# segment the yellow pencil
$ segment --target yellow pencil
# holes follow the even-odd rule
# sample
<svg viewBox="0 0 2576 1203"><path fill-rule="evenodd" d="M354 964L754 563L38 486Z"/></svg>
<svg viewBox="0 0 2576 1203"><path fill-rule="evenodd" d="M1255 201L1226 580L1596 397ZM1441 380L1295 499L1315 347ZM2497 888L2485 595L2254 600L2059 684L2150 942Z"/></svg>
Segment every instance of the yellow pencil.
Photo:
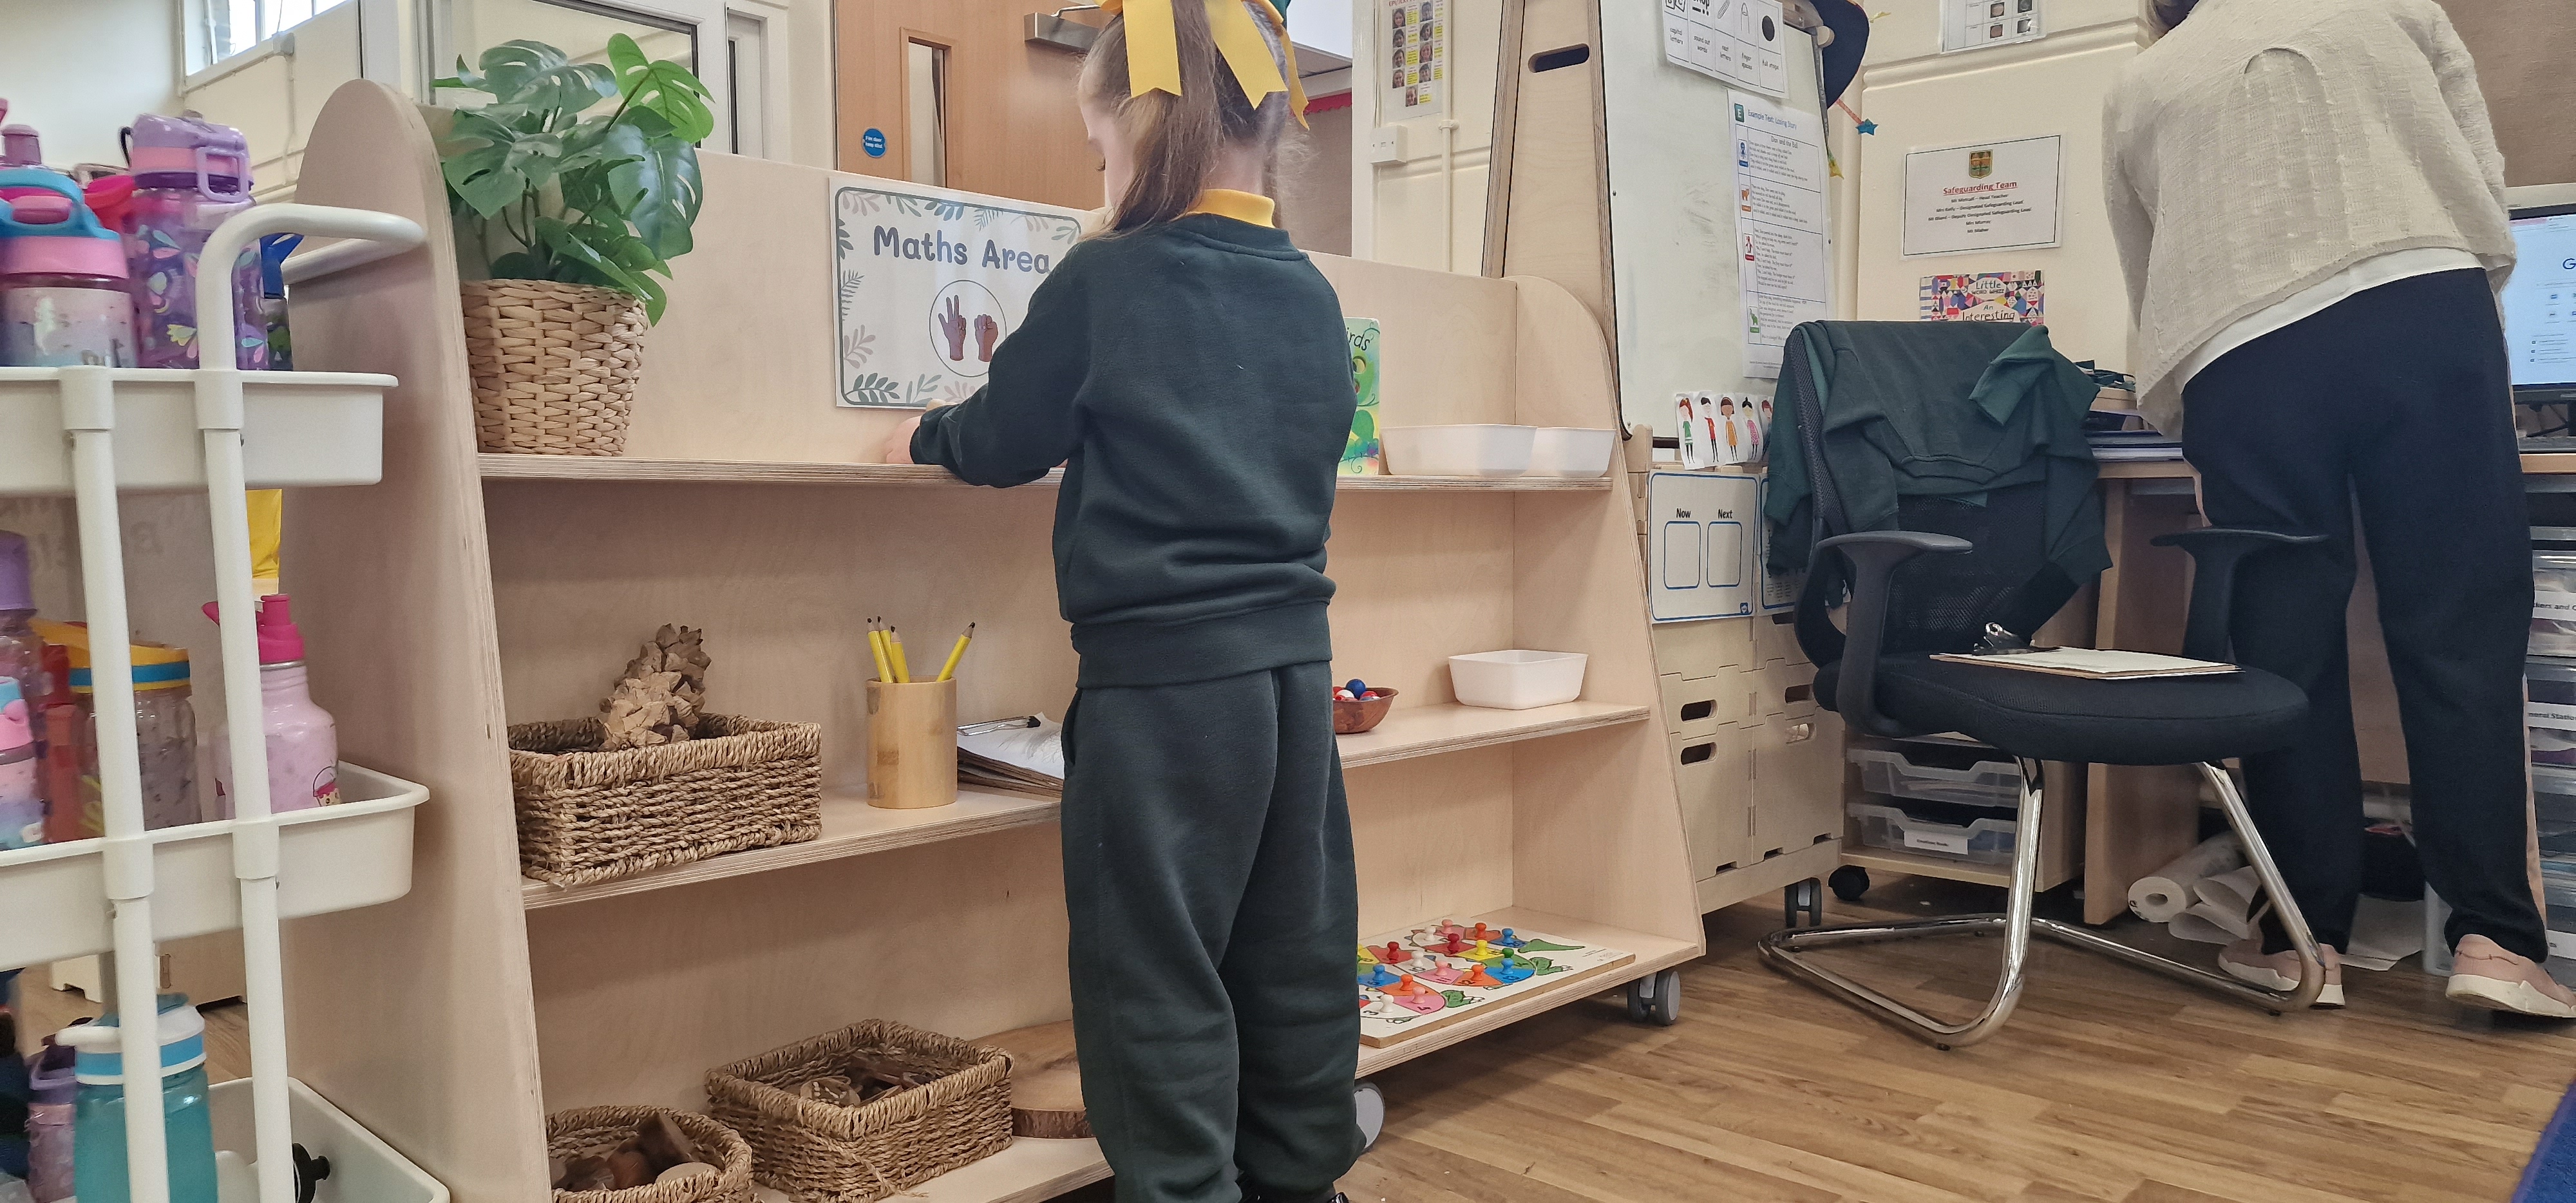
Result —
<svg viewBox="0 0 2576 1203"><path fill-rule="evenodd" d="M971 640L976 624L971 622L957 641L945 663L937 680L950 681Z"/></svg>
<svg viewBox="0 0 2576 1203"><path fill-rule="evenodd" d="M875 626L876 620L872 618L868 635L872 656L875 662L879 681L889 683L893 681L890 658L883 640L883 633Z"/></svg>
<svg viewBox="0 0 2576 1203"><path fill-rule="evenodd" d="M908 668L908 664L904 647L899 634L899 629L888 625L885 637L889 648L897 683L912 683Z"/></svg>

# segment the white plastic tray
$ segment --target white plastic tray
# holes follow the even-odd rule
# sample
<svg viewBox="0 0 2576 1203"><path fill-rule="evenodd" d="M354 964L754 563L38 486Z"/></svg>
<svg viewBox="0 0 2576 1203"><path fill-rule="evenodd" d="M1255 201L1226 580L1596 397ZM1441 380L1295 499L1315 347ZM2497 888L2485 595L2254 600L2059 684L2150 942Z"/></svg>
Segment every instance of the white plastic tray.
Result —
<svg viewBox="0 0 2576 1203"><path fill-rule="evenodd" d="M369 906L403 897L412 883L413 808L428 797L426 787L342 762L337 779L346 802L280 815L280 916L292 918ZM12 968L113 951L103 868L104 840L92 839L0 853L0 968ZM234 876L229 822L209 822L148 832L155 847L154 929L156 942L233 929L240 924L239 890Z"/></svg>
<svg viewBox="0 0 2576 1203"><path fill-rule="evenodd" d="M1903 751L1855 746L1847 751L1848 760L1861 767L1864 790L1890 796L1974 806L2006 807L2017 806L2023 778L2019 767L2009 762L1980 761L1970 768L1954 769L1914 763Z"/></svg>
<svg viewBox="0 0 2576 1203"><path fill-rule="evenodd" d="M1853 801L1846 806L1849 814L1861 824L1860 839L1864 846L1977 863L1995 864L2011 862L2016 847L2018 820L1981 818L1962 826L1909 815L1899 807Z"/></svg>
<svg viewBox="0 0 2576 1203"><path fill-rule="evenodd" d="M381 374L260 371L244 373L244 457L247 482L254 488L375 484L382 475L382 399L396 379ZM194 372L172 369L111 369L110 376L116 402L115 446L119 489L138 491L204 489L203 444L196 424ZM73 484L58 384L61 369L0 367L0 449L57 448L59 455L0 455L0 496L58 496L72 494Z"/></svg>

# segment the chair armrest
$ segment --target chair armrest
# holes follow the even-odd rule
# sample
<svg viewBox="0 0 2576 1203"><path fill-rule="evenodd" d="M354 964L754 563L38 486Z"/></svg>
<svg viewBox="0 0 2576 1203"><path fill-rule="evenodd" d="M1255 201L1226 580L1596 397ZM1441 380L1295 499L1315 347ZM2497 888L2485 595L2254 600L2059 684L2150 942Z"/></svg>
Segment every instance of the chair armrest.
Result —
<svg viewBox="0 0 2576 1203"><path fill-rule="evenodd" d="M2232 662L2231 631L2233 590L2238 569L2247 558L2291 547L2319 545L2327 541L2325 536L2288 534L2264 530L2207 527L2156 537L2151 544L2181 548L2194 558L2195 578L2190 599L2183 655L2192 659Z"/></svg>
<svg viewBox="0 0 2576 1203"><path fill-rule="evenodd" d="M1880 713L1875 704L1875 674L1882 647L1893 571L1906 561L1924 553L1959 554L1973 550L1971 542L1948 535L1907 531L1870 531L1831 537L1817 544L1818 550L1838 550L1852 562L1854 573L1846 622L1846 643L1837 681L1836 708L1847 723L1871 735L1898 736L1912 732Z"/></svg>

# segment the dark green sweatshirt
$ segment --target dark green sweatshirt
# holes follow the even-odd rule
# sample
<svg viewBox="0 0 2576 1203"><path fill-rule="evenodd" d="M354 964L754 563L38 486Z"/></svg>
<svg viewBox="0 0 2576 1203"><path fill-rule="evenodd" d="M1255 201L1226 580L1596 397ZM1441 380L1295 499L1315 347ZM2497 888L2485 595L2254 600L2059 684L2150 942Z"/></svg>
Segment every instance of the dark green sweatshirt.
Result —
<svg viewBox="0 0 2576 1203"><path fill-rule="evenodd" d="M987 384L965 403L927 413L910 447L916 462L944 465L968 483L1004 487L1028 483L1065 464L1053 540L1061 613L1072 625L1082 687L1148 686L1206 680L1331 658L1326 608L1335 586L1323 573L1338 467L1356 408L1342 315L1334 290L1284 232L1213 214L1195 214L1152 229L1080 243L1036 290L1026 319L996 348Z"/></svg>

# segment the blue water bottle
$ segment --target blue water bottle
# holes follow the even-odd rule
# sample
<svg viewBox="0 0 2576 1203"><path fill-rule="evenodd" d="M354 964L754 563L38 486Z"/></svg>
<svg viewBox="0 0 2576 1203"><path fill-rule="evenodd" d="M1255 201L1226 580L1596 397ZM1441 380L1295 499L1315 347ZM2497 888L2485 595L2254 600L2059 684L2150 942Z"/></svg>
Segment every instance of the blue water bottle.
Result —
<svg viewBox="0 0 2576 1203"><path fill-rule="evenodd" d="M217 1203L217 1181L209 1107L203 1020L184 994L170 993L158 997L158 1024L170 1203ZM85 1203L130 1203L126 1138L125 1076L117 1030L118 1017L112 1013L93 1023L68 1029L56 1039L76 1049L75 1076L78 1085L74 1123L74 1176L76 1196Z"/></svg>

